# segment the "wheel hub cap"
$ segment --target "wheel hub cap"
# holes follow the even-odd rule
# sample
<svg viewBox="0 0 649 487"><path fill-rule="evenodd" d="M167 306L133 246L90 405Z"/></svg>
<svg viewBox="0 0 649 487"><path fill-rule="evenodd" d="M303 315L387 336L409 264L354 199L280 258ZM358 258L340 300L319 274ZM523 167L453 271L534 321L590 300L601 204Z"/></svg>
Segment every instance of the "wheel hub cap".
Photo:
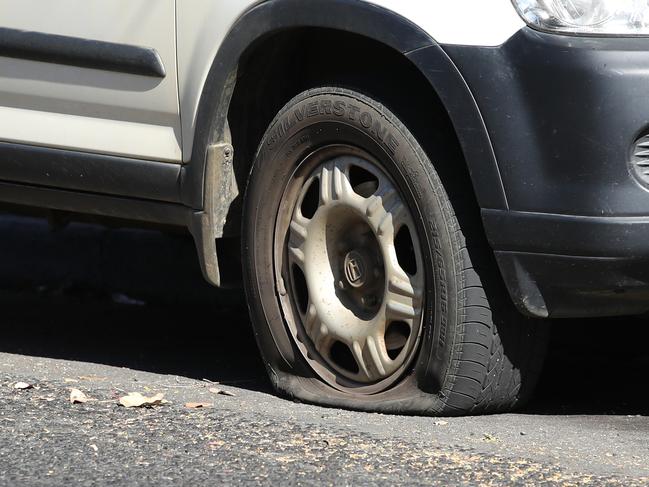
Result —
<svg viewBox="0 0 649 487"><path fill-rule="evenodd" d="M357 288L363 287L367 276L367 267L366 260L360 252L353 250L346 255L344 263L345 275L350 286Z"/></svg>
<svg viewBox="0 0 649 487"><path fill-rule="evenodd" d="M311 173L299 181L298 195L287 226L285 277L290 283L290 297L298 316L294 337L306 350L306 355L316 370L331 382L367 386L393 380L408 364L418 343L423 306L424 277L421 254L415 226L410 213L395 186L382 170L365 159L349 156L341 156L309 168Z"/></svg>

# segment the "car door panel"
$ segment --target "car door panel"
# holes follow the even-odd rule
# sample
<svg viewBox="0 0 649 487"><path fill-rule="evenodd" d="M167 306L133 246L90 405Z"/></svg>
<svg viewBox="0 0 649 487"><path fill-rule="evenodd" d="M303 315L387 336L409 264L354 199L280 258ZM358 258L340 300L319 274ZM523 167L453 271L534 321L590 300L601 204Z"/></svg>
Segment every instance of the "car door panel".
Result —
<svg viewBox="0 0 649 487"><path fill-rule="evenodd" d="M0 34L0 55L5 47L7 52L0 56L0 140L11 142L171 162L180 162L181 135L177 85L175 46L175 0L58 0L54 2L0 0L0 27L14 36L3 43ZM52 41L49 45L43 42L49 34ZM158 61L163 70L151 68ZM41 43L34 48L33 39Z"/></svg>

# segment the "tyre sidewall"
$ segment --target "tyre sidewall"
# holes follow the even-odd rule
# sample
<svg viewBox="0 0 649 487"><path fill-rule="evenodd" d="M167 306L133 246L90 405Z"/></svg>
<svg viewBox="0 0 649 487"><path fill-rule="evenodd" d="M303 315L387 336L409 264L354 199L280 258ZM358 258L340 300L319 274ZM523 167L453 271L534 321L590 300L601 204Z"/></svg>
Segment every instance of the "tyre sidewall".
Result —
<svg viewBox="0 0 649 487"><path fill-rule="evenodd" d="M439 392L444 390L452 360L452 350L456 329L448 324L457 322L457 272L455 230L452 226L452 213L442 186L425 154L409 133L389 111L366 97L332 88L313 90L296 97L274 120L263 138L254 163L247 189L243 234L244 277L255 334L272 381L279 391L294 398L345 407L399 412L439 412L444 407ZM397 185L416 222L426 275L426 288L424 318L418 356L399 383L387 391L369 396L340 392L317 378L291 337L280 304L273 257L276 219L284 189L297 166L306 156L321 147L341 143L355 146L375 156Z"/></svg>

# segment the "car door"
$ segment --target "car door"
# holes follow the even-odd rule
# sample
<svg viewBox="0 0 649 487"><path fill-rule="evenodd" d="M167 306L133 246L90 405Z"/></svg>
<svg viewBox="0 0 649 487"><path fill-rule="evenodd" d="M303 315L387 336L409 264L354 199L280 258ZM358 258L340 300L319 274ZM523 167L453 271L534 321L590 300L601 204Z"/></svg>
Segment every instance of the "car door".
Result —
<svg viewBox="0 0 649 487"><path fill-rule="evenodd" d="M175 0L0 0L0 141L166 162L181 162L181 138L175 55Z"/></svg>

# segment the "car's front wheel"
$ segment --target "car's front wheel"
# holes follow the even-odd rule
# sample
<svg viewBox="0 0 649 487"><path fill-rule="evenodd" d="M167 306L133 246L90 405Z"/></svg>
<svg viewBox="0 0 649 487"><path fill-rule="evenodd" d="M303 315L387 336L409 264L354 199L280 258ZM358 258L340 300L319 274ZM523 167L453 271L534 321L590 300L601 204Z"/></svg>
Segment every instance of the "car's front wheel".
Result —
<svg viewBox="0 0 649 487"><path fill-rule="evenodd" d="M374 411L428 414L460 414L511 410L528 398L537 377L545 345L545 328L518 315L500 289L493 293L484 286L497 280L492 270L479 274L483 256L469 250L467 238L433 164L410 133L392 113L371 98L341 88L319 88L298 95L277 115L263 138L253 166L247 190L243 232L244 278L257 339L274 386L283 394L305 401Z"/></svg>

